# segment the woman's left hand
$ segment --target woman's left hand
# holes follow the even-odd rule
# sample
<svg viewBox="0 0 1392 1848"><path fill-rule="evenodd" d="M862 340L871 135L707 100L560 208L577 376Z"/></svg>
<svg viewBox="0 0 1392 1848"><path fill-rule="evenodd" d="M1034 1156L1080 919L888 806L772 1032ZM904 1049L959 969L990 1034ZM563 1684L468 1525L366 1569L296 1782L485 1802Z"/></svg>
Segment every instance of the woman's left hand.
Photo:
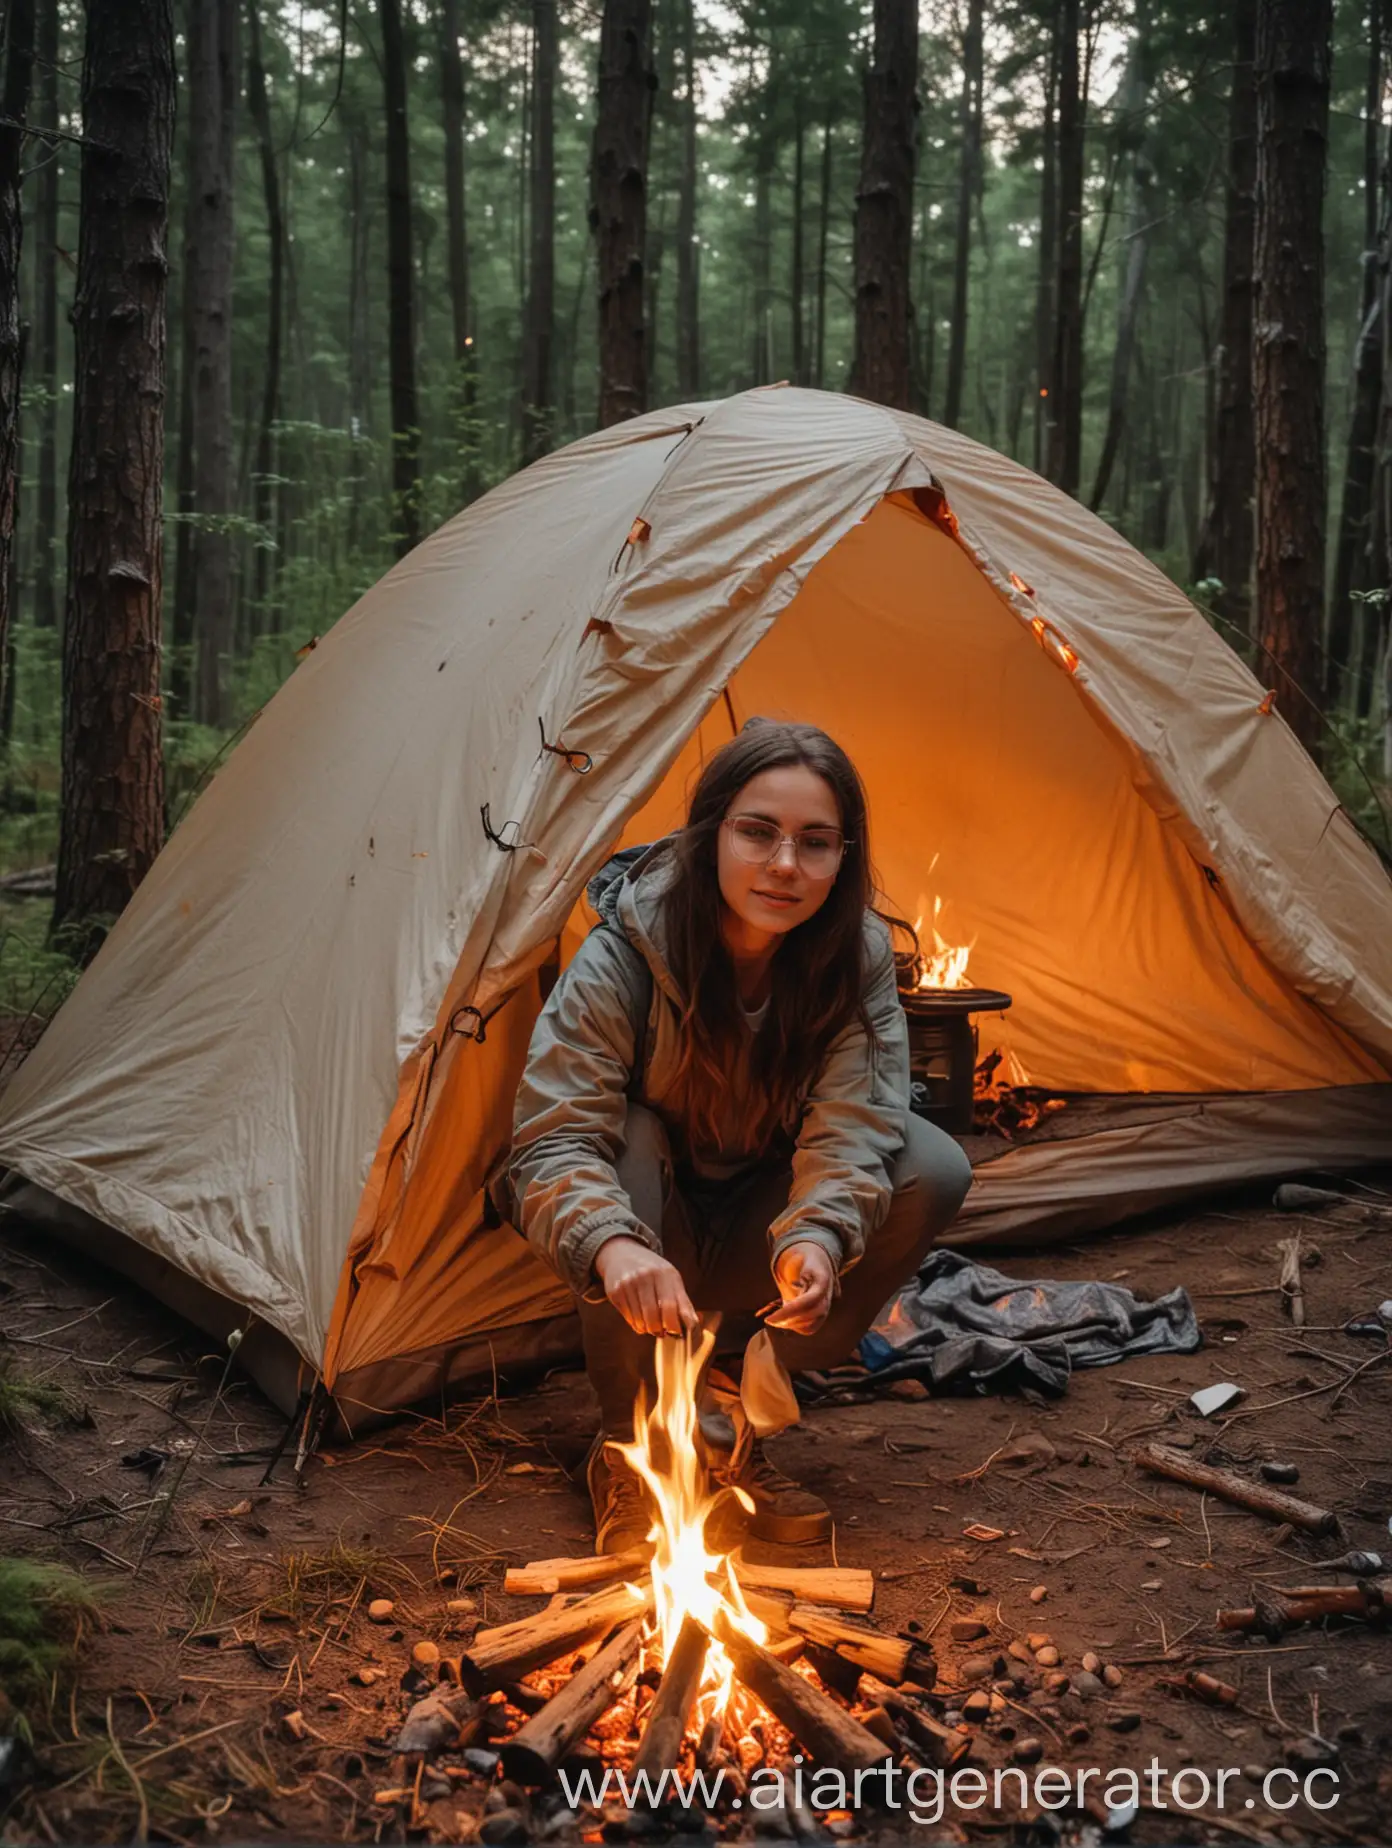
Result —
<svg viewBox="0 0 1392 1848"><path fill-rule="evenodd" d="M821 1328L835 1295L837 1272L832 1259L820 1244L795 1242L784 1249L774 1274L782 1299L782 1305L764 1318L767 1327L808 1335Z"/></svg>

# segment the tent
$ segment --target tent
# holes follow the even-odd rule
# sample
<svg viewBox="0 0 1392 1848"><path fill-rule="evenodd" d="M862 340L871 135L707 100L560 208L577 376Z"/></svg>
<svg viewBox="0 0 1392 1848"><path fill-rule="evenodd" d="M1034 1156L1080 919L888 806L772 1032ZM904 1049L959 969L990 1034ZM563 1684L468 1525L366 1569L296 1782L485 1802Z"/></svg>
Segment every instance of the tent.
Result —
<svg viewBox="0 0 1392 1848"><path fill-rule="evenodd" d="M576 1348L567 1294L508 1227L488 1224L480 1184L502 1146L546 966L584 929L583 886L619 842L652 839L678 822L692 769L753 712L821 722L851 751L868 784L882 889L903 915L943 898L942 925L972 946L972 973L1016 998L990 1030L1040 1084L1095 1099L1046 1140L1007 1146L980 1167L956 1239L1043 1242L1252 1177L1371 1164L1392 1152L1392 884L1249 670L1169 581L1104 523L1025 469L952 431L842 395L766 388L646 415L578 442L507 481L419 546L348 612L273 698L172 838L91 967L0 1100L0 1162L11 1168L10 1203L67 1231L213 1330L255 1319L243 1354L284 1406L317 1377L351 1424L499 1366L544 1363Z"/></svg>

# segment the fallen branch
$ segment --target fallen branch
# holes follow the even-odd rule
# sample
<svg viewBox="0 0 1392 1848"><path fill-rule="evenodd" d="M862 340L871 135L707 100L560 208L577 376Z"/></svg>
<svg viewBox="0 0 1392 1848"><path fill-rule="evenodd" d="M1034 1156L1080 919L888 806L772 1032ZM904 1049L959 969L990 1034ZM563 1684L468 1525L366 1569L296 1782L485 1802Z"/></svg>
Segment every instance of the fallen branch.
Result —
<svg viewBox="0 0 1392 1848"><path fill-rule="evenodd" d="M546 1609L532 1617L478 1632L465 1652L441 1663L442 1677L456 1681L472 1694L479 1695L517 1679L602 1636L617 1625L631 1620L651 1605L651 1592L646 1596L623 1584L597 1593L561 1610Z"/></svg>
<svg viewBox="0 0 1392 1848"><path fill-rule="evenodd" d="M1167 1445L1152 1443L1139 1446L1133 1453L1133 1461L1142 1468L1205 1492L1268 1517L1317 1535L1338 1530L1338 1517L1331 1511L1247 1479L1234 1472L1199 1463Z"/></svg>
<svg viewBox="0 0 1392 1848"><path fill-rule="evenodd" d="M1382 1624L1392 1618L1392 1578L1347 1586L1274 1587L1255 1607L1217 1611L1217 1622L1220 1630L1257 1630L1276 1635L1286 1627L1305 1622L1318 1622L1331 1616L1347 1616Z"/></svg>
<svg viewBox="0 0 1392 1848"><path fill-rule="evenodd" d="M812 1684L741 1633L724 1612L716 1614L714 1633L728 1654L740 1681L759 1699L818 1763L848 1771L881 1769L893 1760L883 1743Z"/></svg>
<svg viewBox="0 0 1392 1848"><path fill-rule="evenodd" d="M642 1631L642 1622L635 1619L626 1625L534 1716L500 1747L503 1776L529 1787L544 1783L568 1752L624 1693L636 1671Z"/></svg>

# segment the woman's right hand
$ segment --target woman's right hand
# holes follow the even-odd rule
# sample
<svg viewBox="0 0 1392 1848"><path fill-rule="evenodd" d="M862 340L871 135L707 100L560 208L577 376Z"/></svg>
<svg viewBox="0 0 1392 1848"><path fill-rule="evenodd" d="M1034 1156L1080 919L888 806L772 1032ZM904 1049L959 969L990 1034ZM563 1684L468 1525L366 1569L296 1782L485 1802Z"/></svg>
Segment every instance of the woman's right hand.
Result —
<svg viewBox="0 0 1392 1848"><path fill-rule="evenodd" d="M700 1326L700 1318L687 1293L678 1268L637 1239L621 1235L606 1240L595 1257L594 1268L608 1298L636 1332L654 1336L679 1336Z"/></svg>

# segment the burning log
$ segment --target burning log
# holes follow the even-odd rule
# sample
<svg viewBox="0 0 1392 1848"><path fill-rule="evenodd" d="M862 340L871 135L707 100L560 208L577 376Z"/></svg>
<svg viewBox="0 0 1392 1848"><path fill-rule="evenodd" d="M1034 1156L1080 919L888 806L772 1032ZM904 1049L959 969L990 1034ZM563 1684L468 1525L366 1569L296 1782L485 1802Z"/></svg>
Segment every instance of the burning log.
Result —
<svg viewBox="0 0 1392 1848"><path fill-rule="evenodd" d="M972 1735L968 1728L949 1728L904 1690L867 1675L862 1677L860 1691L863 1696L874 1701L889 1714L897 1726L907 1737L916 1754L928 1769L947 1769L956 1764L970 1749Z"/></svg>
<svg viewBox="0 0 1392 1848"><path fill-rule="evenodd" d="M627 1624L547 1704L500 1747L504 1775L527 1787L544 1783L559 1762L626 1690L636 1670L643 1624L636 1619Z"/></svg>
<svg viewBox="0 0 1392 1848"><path fill-rule="evenodd" d="M937 1672L930 1655L910 1640L892 1637L870 1627L849 1623L837 1613L805 1605L794 1605L788 1617L789 1627L811 1641L829 1647L864 1671L893 1684L930 1675L929 1685Z"/></svg>
<svg viewBox="0 0 1392 1848"><path fill-rule="evenodd" d="M567 1653L603 1636L617 1625L635 1617L651 1605L651 1593L639 1593L627 1585L617 1585L560 1610L547 1609L534 1616L478 1632L467 1650L453 1660L442 1663L442 1673L458 1681L470 1694L481 1695L525 1675Z"/></svg>
<svg viewBox="0 0 1392 1848"><path fill-rule="evenodd" d="M1345 1586L1275 1587L1258 1607L1217 1611L1218 1628L1228 1630L1278 1629L1303 1622L1317 1622L1330 1616L1345 1616L1385 1623L1392 1615L1392 1578Z"/></svg>
<svg viewBox="0 0 1392 1848"><path fill-rule="evenodd" d="M753 1588L759 1591L792 1593L795 1602L820 1605L864 1613L871 1609L874 1597L874 1578L869 1570L846 1568L789 1568L751 1563L736 1553L729 1562L742 1590Z"/></svg>
<svg viewBox="0 0 1392 1848"><path fill-rule="evenodd" d="M634 1548L620 1553L583 1557L563 1557L531 1562L520 1568L509 1568L504 1579L504 1591L512 1596L549 1595L612 1582L616 1579L645 1578L651 1557L651 1548Z"/></svg>
<svg viewBox="0 0 1392 1848"><path fill-rule="evenodd" d="M699 1622L688 1613L683 1622L647 1714L643 1734L629 1775L633 1780L646 1771L651 1778L675 1767L701 1681L710 1635Z"/></svg>
<svg viewBox="0 0 1392 1848"><path fill-rule="evenodd" d="M1336 1514L1270 1487L1249 1481L1236 1473L1197 1462L1167 1445L1152 1443L1137 1446L1132 1459L1144 1469L1210 1493L1239 1506L1312 1533L1320 1534L1338 1531Z"/></svg>
<svg viewBox="0 0 1392 1848"><path fill-rule="evenodd" d="M714 1633L730 1657L739 1680L781 1721L809 1754L820 1763L848 1771L882 1769L890 1756L882 1742L808 1681L743 1634L723 1611L716 1615Z"/></svg>

